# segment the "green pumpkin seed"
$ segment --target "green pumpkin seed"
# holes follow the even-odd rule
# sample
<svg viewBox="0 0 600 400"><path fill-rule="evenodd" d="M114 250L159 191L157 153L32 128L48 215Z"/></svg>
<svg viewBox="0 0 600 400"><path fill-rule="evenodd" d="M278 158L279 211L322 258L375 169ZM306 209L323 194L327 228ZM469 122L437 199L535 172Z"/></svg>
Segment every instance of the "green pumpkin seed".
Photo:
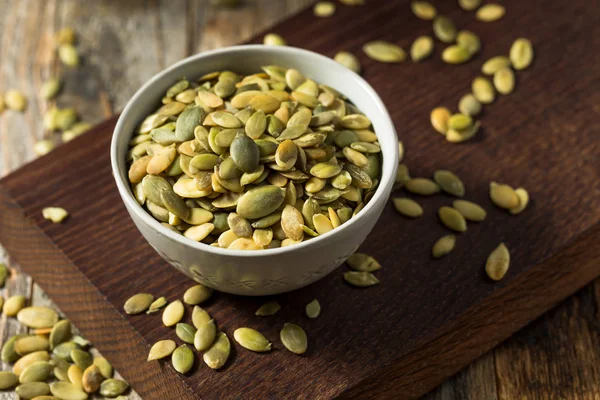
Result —
<svg viewBox="0 0 600 400"><path fill-rule="evenodd" d="M347 51L341 51L336 53L334 57L335 61L358 74L361 72L361 66L360 62L356 56L351 53Z"/></svg>
<svg viewBox="0 0 600 400"><path fill-rule="evenodd" d="M60 45L58 49L58 55L61 62L66 66L71 67L75 67L79 66L80 62L79 55L77 49L71 44L64 43Z"/></svg>
<svg viewBox="0 0 600 400"><path fill-rule="evenodd" d="M467 229L466 221L462 214L455 209L447 206L442 206L438 211L438 215L442 223L448 228L454 231L459 232L465 232Z"/></svg>
<svg viewBox="0 0 600 400"><path fill-rule="evenodd" d="M31 328L52 328L58 321L58 314L52 308L37 306L33 306L29 307L26 307L20 310L17 314L17 319L21 324Z"/></svg>
<svg viewBox="0 0 600 400"><path fill-rule="evenodd" d="M100 395L111 398L113 398L122 394L128 389L129 385L125 382L121 380L113 379L112 378L106 380L101 383L99 391Z"/></svg>
<svg viewBox="0 0 600 400"><path fill-rule="evenodd" d="M24 383L35 382L41 382L47 380L51 375L53 370L53 366L47 361L38 361L31 364L24 369L21 373L19 377L19 381L22 385Z"/></svg>
<svg viewBox="0 0 600 400"><path fill-rule="evenodd" d="M444 170L439 170L434 173L434 180L439 186L445 192L454 196L460 197L464 196L465 192L464 184L462 182L455 174L450 171Z"/></svg>
<svg viewBox="0 0 600 400"><path fill-rule="evenodd" d="M481 70L483 74L490 75L494 75L498 71L504 68L511 67L511 62L509 58L505 56L495 56L486 61L483 65Z"/></svg>
<svg viewBox="0 0 600 400"><path fill-rule="evenodd" d="M214 343L212 345L203 355L203 359L207 366L213 369L219 369L224 366L228 359L230 354L230 342L227 336L224 332L219 332Z"/></svg>
<svg viewBox="0 0 600 400"><path fill-rule="evenodd" d="M285 323L280 333L280 338L284 346L291 352L297 354L303 354L306 352L308 343L306 334L304 330L299 326L295 324L289 323Z"/></svg>
<svg viewBox="0 0 600 400"><path fill-rule="evenodd" d="M433 30L436 37L441 41L445 43L451 43L455 40L457 33L456 25L454 23L449 17L443 16L437 16L433 23Z"/></svg>
<svg viewBox="0 0 600 400"><path fill-rule="evenodd" d="M483 208L476 204L472 202L464 200L455 200L453 203L453 207L459 211L467 221L480 222L485 220L487 213Z"/></svg>
<svg viewBox="0 0 600 400"><path fill-rule="evenodd" d="M481 0L458 0L459 6L466 11L471 11L475 10L480 6L481 2Z"/></svg>
<svg viewBox="0 0 600 400"><path fill-rule="evenodd" d="M43 99L48 100L53 99L59 92L62 86L62 82L60 78L51 78L43 83L40 89L40 95Z"/></svg>
<svg viewBox="0 0 600 400"><path fill-rule="evenodd" d="M145 313L150 314L158 311L167 304L167 301L165 297L160 297L152 302Z"/></svg>
<svg viewBox="0 0 600 400"><path fill-rule="evenodd" d="M341 119L341 123L342 127L355 130L358 129L368 129L371 125L371 121L365 116L361 114L350 114L345 116Z"/></svg>
<svg viewBox="0 0 600 400"><path fill-rule="evenodd" d="M298 241L302 239L304 234L303 230L301 226L304 222L303 216L299 210L294 207L290 205L286 205L282 213L281 220L281 224L282 228L288 237L294 240Z"/></svg>
<svg viewBox="0 0 600 400"><path fill-rule="evenodd" d="M336 7L334 3L326 1L323 1L316 3L313 8L313 12L315 16L319 17L324 18L332 16L335 12Z"/></svg>
<svg viewBox="0 0 600 400"><path fill-rule="evenodd" d="M267 228L268 229L258 229L254 230L252 237L253 241L259 246L264 247L270 246L269 245L273 239L273 233L271 229Z"/></svg>
<svg viewBox="0 0 600 400"><path fill-rule="evenodd" d="M169 304L164 310L162 316L162 320L164 325L168 327L176 324L183 318L184 310L184 306L180 300L176 300Z"/></svg>
<svg viewBox="0 0 600 400"><path fill-rule="evenodd" d="M503 5L493 3L489 3L484 5L478 9L475 15L476 19L480 21L487 22L492 22L497 20L503 17L505 13L505 9Z"/></svg>
<svg viewBox="0 0 600 400"><path fill-rule="evenodd" d="M361 189L369 189L373 186L373 182L368 173L359 167L355 165L351 164L345 164L344 169L350 174L352 178L352 182L355 187Z"/></svg>
<svg viewBox="0 0 600 400"><path fill-rule="evenodd" d="M456 238L454 235L446 235L437 240L432 248L432 256L437 259L442 257L450 253L454 249Z"/></svg>
<svg viewBox="0 0 600 400"><path fill-rule="evenodd" d="M215 123L220 126L224 128L238 128L242 126L242 122L236 117L232 114L226 111L217 111L212 114L212 118Z"/></svg>
<svg viewBox="0 0 600 400"><path fill-rule="evenodd" d="M276 186L270 185L249 189L238 201L236 211L238 214L248 219L258 219L266 216L270 214L280 207L285 198L285 190Z"/></svg>
<svg viewBox="0 0 600 400"><path fill-rule="evenodd" d="M184 200L171 190L167 191L161 191L160 195L162 203L167 210L171 213L180 218L185 220L189 215L189 210Z"/></svg>
<svg viewBox="0 0 600 400"><path fill-rule="evenodd" d="M58 357L68 361L72 361L71 356L71 351L74 349L78 349L82 347L80 345L73 342L64 342L54 347L52 351L52 353Z"/></svg>
<svg viewBox="0 0 600 400"><path fill-rule="evenodd" d="M356 271L367 272L372 272L382 269L381 265L372 257L366 254L362 253L355 253L348 257L346 262L350 268Z"/></svg>
<svg viewBox="0 0 600 400"><path fill-rule="evenodd" d="M259 110L254 113L248 120L245 126L245 131L248 136L252 139L256 140L264 133L267 126L267 119L264 112Z"/></svg>
<svg viewBox="0 0 600 400"><path fill-rule="evenodd" d="M513 71L509 68L503 68L495 72L493 79L494 85L497 91L501 94L505 95L509 94L514 90L515 82L515 76Z"/></svg>
<svg viewBox="0 0 600 400"><path fill-rule="evenodd" d="M44 351L49 349L49 343L47 338L43 336L34 335L24 336L17 339L14 344L14 349L18 355L25 355L34 352L40 351Z"/></svg>
<svg viewBox="0 0 600 400"><path fill-rule="evenodd" d="M193 344L194 342L194 336L196 333L197 329L193 326L189 324L185 323L177 323L176 326L176 334L180 339L186 343Z"/></svg>
<svg viewBox="0 0 600 400"><path fill-rule="evenodd" d="M230 149L231 157L239 169L244 172L251 172L255 170L259 163L260 154L257 146L252 139L244 134L238 134L233 141Z"/></svg>
<svg viewBox="0 0 600 400"><path fill-rule="evenodd" d="M459 45L451 45L444 50L442 54L442 60L450 64L461 64L467 62L472 56L471 52L465 48Z"/></svg>
<svg viewBox="0 0 600 400"><path fill-rule="evenodd" d="M5 371L0 371L0 390L5 390L9 389L13 387L19 383L19 376L11 372Z"/></svg>
<svg viewBox="0 0 600 400"><path fill-rule="evenodd" d="M214 290L201 284L198 284L191 287L186 290L183 296L183 301L187 304L193 305L197 305L202 303L209 299L212 294L213 294Z"/></svg>
<svg viewBox="0 0 600 400"><path fill-rule="evenodd" d="M437 13L436 9L430 2L426 1L412 1L411 8L415 16L420 19L425 20L432 20L436 17Z"/></svg>
<svg viewBox="0 0 600 400"><path fill-rule="evenodd" d="M67 377L69 382L70 382L78 388L83 390L83 373L82 369L78 366L73 364L68 367L67 372Z"/></svg>
<svg viewBox="0 0 600 400"><path fill-rule="evenodd" d="M215 322L212 319L205 323L201 325L195 333L193 340L194 347L199 351L203 351L208 349L214 342L217 334Z"/></svg>
<svg viewBox="0 0 600 400"><path fill-rule="evenodd" d="M50 393L50 389L48 384L44 382L31 382L19 385L15 390L16 394L22 399L33 399L34 397L46 395Z"/></svg>
<svg viewBox="0 0 600 400"><path fill-rule="evenodd" d="M286 42L283 38L283 37L277 34L273 33L269 33L264 36L263 41L264 44L270 46L285 46Z"/></svg>
<svg viewBox="0 0 600 400"><path fill-rule="evenodd" d="M190 83L188 80L184 79L177 82L169 88L166 92L166 97L171 98L175 97L177 95L190 87Z"/></svg>
<svg viewBox="0 0 600 400"><path fill-rule="evenodd" d="M395 189L397 186L401 187L403 186L411 179L409 171L407 166L401 163L398 167L396 176L395 181Z"/></svg>
<svg viewBox="0 0 600 400"><path fill-rule="evenodd" d="M490 182L490 198L495 205L501 208L508 209L513 209L519 206L519 198L513 189L513 188L508 185L502 184L498 184L495 182Z"/></svg>
<svg viewBox="0 0 600 400"><path fill-rule="evenodd" d="M102 376L106 379L112 378L113 374L113 368L106 358L99 356L101 357L95 357L93 361L93 364L97 366L100 371Z"/></svg>
<svg viewBox="0 0 600 400"><path fill-rule="evenodd" d="M93 358L90 353L84 350L78 349L73 349L70 354L71 358L75 363L77 365L84 371L91 365L93 364Z"/></svg>
<svg viewBox="0 0 600 400"><path fill-rule="evenodd" d="M321 309L320 303L317 299L313 299L310 303L307 304L305 308L305 312L308 317L312 319L316 318L320 315Z"/></svg>
<svg viewBox="0 0 600 400"><path fill-rule="evenodd" d="M180 373L183 374L187 373L193 366L195 357L193 351L185 344L175 349L172 355L172 364L175 370Z"/></svg>
<svg viewBox="0 0 600 400"><path fill-rule="evenodd" d="M488 276L495 281L501 280L506 274L508 270L510 263L510 253L508 249L504 243L500 243L498 247L491 252L487 259L485 269Z"/></svg>
<svg viewBox="0 0 600 400"><path fill-rule="evenodd" d="M482 111L482 106L480 102L473 95L469 93L461 97L460 102L459 100L458 108L461 113L465 115L474 116L478 115Z"/></svg>
<svg viewBox="0 0 600 400"><path fill-rule="evenodd" d="M154 300L154 296L150 294L146 293L140 293L131 297L125 302L124 307L124 311L128 314L139 314L147 310L150 305Z"/></svg>
<svg viewBox="0 0 600 400"><path fill-rule="evenodd" d="M425 178L414 178L405 183L405 187L408 191L415 194L424 195L432 195L440 192L440 187L432 180Z"/></svg>
<svg viewBox="0 0 600 400"><path fill-rule="evenodd" d="M296 163L298 158L298 147L292 141L288 139L280 143L276 151L275 156L275 160L278 166L284 170L288 170L292 168Z"/></svg>
<svg viewBox="0 0 600 400"><path fill-rule="evenodd" d="M62 320L55 324L52 329L49 337L50 349L52 349L59 344L67 340L71 335L71 323L67 320Z"/></svg>
<svg viewBox="0 0 600 400"><path fill-rule="evenodd" d="M3 313L8 316L12 317L16 316L19 311L25 307L27 300L25 296L19 295L15 295L8 298L5 302L3 306Z"/></svg>
<svg viewBox="0 0 600 400"><path fill-rule="evenodd" d="M243 347L249 350L257 352L266 352L271 350L271 343L259 332L251 328L242 327L244 328L239 328L234 331L234 339Z"/></svg>
<svg viewBox="0 0 600 400"><path fill-rule="evenodd" d="M376 61L387 63L396 63L404 61L406 57L405 51L400 47L392 43L379 40L366 43L362 48L366 55L370 58Z"/></svg>
<svg viewBox="0 0 600 400"><path fill-rule="evenodd" d="M205 114L202 108L198 107L191 107L184 110L178 117L176 122L175 135L178 141L182 142L194 139L194 131L196 127L201 124L204 119Z"/></svg>
<svg viewBox="0 0 600 400"><path fill-rule="evenodd" d="M15 341L27 335L16 335L11 337L3 344L1 355L2 361L9 363L15 363L14 370L17 375L20 373L20 370L17 371L16 369L18 365L28 362L27 360L38 357L42 357L41 353L45 353L45 360L49 359L48 358L48 353L45 351L41 351L32 353L20 358L20 355L16 351L14 347ZM36 359L32 361L39 361Z"/></svg>
<svg viewBox="0 0 600 400"><path fill-rule="evenodd" d="M100 387L101 383L104 379L99 369L96 365L89 365L84 371L82 376L82 380L83 390L88 393L92 393L97 392Z"/></svg>
<svg viewBox="0 0 600 400"><path fill-rule="evenodd" d="M214 91L216 95L222 98L226 98L234 93L236 88L235 85L235 80L231 79L221 79L214 85Z"/></svg>
<svg viewBox="0 0 600 400"><path fill-rule="evenodd" d="M420 36L412 43L410 51L411 58L414 62L418 62L428 57L432 54L434 46L433 39L429 36Z"/></svg>
<svg viewBox="0 0 600 400"><path fill-rule="evenodd" d="M345 281L351 285L357 287L369 287L377 284L380 282L373 274L369 272L355 271L347 271L343 276Z"/></svg>
<svg viewBox="0 0 600 400"><path fill-rule="evenodd" d="M515 193L519 199L519 205L516 207L509 209L509 212L514 215L521 213L527 206L529 202L529 195L527 191L523 188L516 188Z"/></svg>
<svg viewBox="0 0 600 400"><path fill-rule="evenodd" d="M472 55L473 55L479 52L481 47L481 42L478 36L472 32L464 30L457 33L456 40L457 45L465 49Z"/></svg>
<svg viewBox="0 0 600 400"><path fill-rule="evenodd" d="M436 131L445 135L448 130L448 121L450 117L450 112L447 108L443 107L438 107L433 109L430 115L430 120L432 125Z"/></svg>
<svg viewBox="0 0 600 400"><path fill-rule="evenodd" d="M10 275L10 271L8 267L4 263L0 263L0 288L2 288L5 286L6 280ZM2 307L2 305L0 305L0 310Z"/></svg>
<svg viewBox="0 0 600 400"><path fill-rule="evenodd" d="M509 53L509 57L512 65L514 69L519 70L525 69L530 66L533 60L534 56L534 52L533 47L531 43L528 39L524 38L518 38L512 45Z"/></svg>
<svg viewBox="0 0 600 400"><path fill-rule="evenodd" d="M55 396L61 399L68 400L84 400L88 399L88 394L76 386L71 383L65 382L54 382L49 385L50 392ZM98 385L99 388L99 382Z"/></svg>
<svg viewBox="0 0 600 400"><path fill-rule="evenodd" d="M277 313L281 308L280 304L277 301L274 301L266 303L259 307L255 313L256 316L271 316Z"/></svg>
<svg viewBox="0 0 600 400"><path fill-rule="evenodd" d="M495 93L494 88L491 82L487 79L483 77L478 77L473 80L472 86L472 92L474 96L480 103L485 104L491 104L495 99Z"/></svg>
<svg viewBox="0 0 600 400"><path fill-rule="evenodd" d="M401 214L407 217L411 218L415 218L419 217L423 215L423 209L418 203L411 199L407 198L393 198L393 204L396 210Z"/></svg>
<svg viewBox="0 0 600 400"><path fill-rule="evenodd" d="M461 131L452 129L449 129L446 135L446 140L453 143L460 143L470 139L475 136L479 129L481 124L478 120L470 127L466 129Z"/></svg>
<svg viewBox="0 0 600 400"><path fill-rule="evenodd" d="M172 354L176 347L176 343L172 340L160 340L153 345L150 350L147 360L148 362L151 361L164 358Z"/></svg>

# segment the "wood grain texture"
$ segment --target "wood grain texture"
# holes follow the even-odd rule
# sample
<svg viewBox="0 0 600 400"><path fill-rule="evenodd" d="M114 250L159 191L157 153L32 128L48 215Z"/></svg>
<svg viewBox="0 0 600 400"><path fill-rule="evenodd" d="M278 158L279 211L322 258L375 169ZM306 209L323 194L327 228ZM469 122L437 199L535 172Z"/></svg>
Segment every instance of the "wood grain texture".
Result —
<svg viewBox="0 0 600 400"><path fill-rule="evenodd" d="M459 21L461 26L473 30L482 36L485 42L484 53L475 61L459 69L444 65L438 60L431 60L418 67L413 65L391 66L378 65L364 58L358 49L365 39L383 36L407 47L411 39L430 30L428 23L409 17L407 2L400 2L396 5L377 3L380 7L374 12L367 13L359 9L340 8L336 18L349 18L353 21L358 21L353 27L336 25L336 30L327 29L332 20L313 20L308 12L279 29L290 43L324 52L332 56L338 48L349 48L359 54L366 68L365 76L383 96L386 102L392 109L400 135L407 145L409 166L417 173L428 174L438 167L448 167L458 171L470 188L474 188L474 199L486 203L486 182L490 179L506 179L509 183L523 185L529 189L535 188L533 209L534 215L524 215L525 223L521 217L514 219L506 228L507 219L503 213L495 210L488 228L470 226L471 233L464 238L468 243L460 250L462 254L449 261L429 265L429 261L422 257L428 250L429 244L420 243L418 247L403 232L398 240L405 244L409 252L390 251L384 240L376 244L377 237L371 237L368 249L381 257L387 266L402 270L404 279L411 277L408 281L396 282L384 293L409 293L399 305L410 304L420 297L428 294L424 292L411 293L416 285L433 280L446 273L448 278L438 286L429 287L434 292L441 290L453 299L458 298L458 308L454 308L452 304L437 304L425 301L435 311L428 314L432 319L433 326L426 329L445 327L446 322L460 314L456 310L475 301L483 292L469 293L481 283L480 267L481 259L489 249L479 249L478 253L467 258L463 255L475 250L493 235L498 239L506 239L521 252L513 258L521 260L522 264L511 270L510 281L504 282L497 287L487 284L483 296L496 291L506 291L522 272L532 269L532 260L543 260L561 247L560 243L567 244L576 239L577 234L598 223L597 203L598 185L593 183L598 181L598 165L593 163L598 159L597 142L587 146L581 140L585 133L583 128L589 132L597 131L597 112L593 89L597 84L597 75L586 73L590 65L597 65L598 54L589 55L585 50L596 46L598 14L590 7L590 1L576 1L566 6L553 1L547 7L549 25L540 28L533 20L539 18L539 12L534 19L526 4L507 2L509 13L505 19L494 24L474 23L470 15L457 11L455 5L440 5L440 9ZM186 8L195 12L187 14L186 32L181 32L179 24L174 30L172 20L178 16L171 7L159 7L147 13L149 17L132 18L135 27L148 21L147 26L142 28L144 38L139 38L133 33L124 33L118 30L127 30L129 18L124 18L123 13L143 13L140 8L159 3L135 3L139 6L130 10L129 6L121 6L116 2L103 2L90 14L69 2L57 2L57 15L62 15L65 20L82 15L88 15L79 29L94 29L93 21L104 18L103 24L112 27L106 30L96 27L99 43L106 43L95 50L103 54L112 52L111 43L105 36L118 35L117 43L143 43L150 36L146 43L160 49L154 54L147 54L148 47L142 46L143 50L125 47L123 57L140 69L141 73L119 81L120 70L112 65L106 65L106 60L98 58L91 63L99 76L97 86L110 89L93 90L89 93L114 93L113 102L118 110L144 80L155 72L147 72L156 61L159 69L177 59L179 55L193 52L200 47L215 47L228 43L198 35L204 22L210 27L211 18L202 11L209 8L204 1L185 3ZM493 34L496 29L508 29L518 35L526 35L533 38L538 52L538 59L531 70L518 74L519 84L516 94L498 101L496 105L487 109L483 119L485 129L482 138L475 143L451 148L445 143L432 141L430 130L426 123L428 110L440 103L450 105L455 103L462 92L468 90L470 77L474 76L481 62L489 56L506 51L514 37L497 37ZM537 350L530 340L528 347L508 344L499 348L492 358L484 358L456 377L454 383L445 385L444 399L486 398L497 390L499 398L513 398L525 392L534 398L545 390L545 398L552 398L557 389L549 379L543 379L543 375L558 371L568 377L575 376L579 364L554 362L553 369L544 370L554 351L560 352L560 345L548 346L551 350ZM514 331L521 324L533 317L532 310L539 314L542 301L547 306L565 296L590 279L589 273L595 266L577 265L572 274L585 270L581 276L571 278L561 293L552 293L534 306L525 310L520 317L510 321L510 332ZM584 204L580 214L574 217L570 209L573 204L565 201L560 186L562 180L553 181L546 188L545 174L552 175L560 172L560 177L567 173L575 178L573 185L587 188L586 194L580 196ZM248 21L262 21L257 17L246 17L239 15L233 24L226 29L217 27L228 19L215 17L211 38L217 37L220 30L231 35L233 44L236 35L249 35L241 25ZM582 344L597 343L594 334L586 338L590 331L589 324L578 323L575 329L564 329L563 346L574 338L573 342ZM249 305L244 301L224 295L217 298L212 308L225 305L251 312L255 304ZM566 398L573 392L572 398L590 398L595 393L592 384L588 383L584 391L566 383L560 387ZM399 219L388 208L384 220L394 222L384 228L393 231L414 229L414 225ZM470 360L508 334L495 332L476 350L466 349ZM571 118L568 124L563 120L564 103L575 97L581 100L575 108L578 119ZM427 340L418 335L423 332L407 333L400 328L393 328L388 337L391 341L393 334L402 333L397 339L400 344L407 336L415 338L407 347ZM529 352L535 353L536 364L525 364L514 372L507 371L514 360ZM344 386L349 387L354 383L352 376L344 376L342 384L332 389L322 385L314 388L323 398ZM435 376L441 368L445 376L458 370L465 363L454 360L456 365L433 365ZM230 329L245 321L231 321L236 315L223 312L218 314L225 327ZM404 311L399 315L391 315L400 319L404 327L411 327L417 315L410 316L411 311ZM9 162L2 162L10 169L19 164L17 153L3 146L2 153L9 153ZM564 53L551 52L553 48L560 45L559 40L566 37L575 44ZM417 392L422 393L426 388L417 381L415 387L400 392L400 396L411 397ZM160 45L160 38L186 38L184 50L178 43L172 46L173 40L167 45ZM554 324L544 321L539 329L544 332L556 325L563 328L569 320L559 319ZM398 396L399 386L389 384L380 394L387 397ZM120 311L119 296L124 297L133 288L128 288L121 293L116 293L108 297ZM25 9L21 8L17 17L36 22L47 20L45 16L35 17L26 15ZM444 155L442 165L433 164L427 151ZM497 388L491 387L485 383L495 369L499 383ZM570 315L576 320L579 315L589 315L590 309L575 308ZM494 163L494 169L483 168L477 171L470 170L472 164L483 165ZM328 291L337 279L321 284L315 290ZM467 271L456 271L448 266L457 265L459 260L467 266ZM570 259L561 261L570 265L585 257L577 253ZM264 365L265 359L251 360L243 359L242 363L249 362L251 366ZM593 294L588 290L579 295L593 304ZM63 243L71 254L77 250L66 242L68 235L64 232ZM536 374L540 374L538 385L525 386ZM442 202L425 202L432 213ZM26 215L38 222L39 218L31 207ZM522 165L527 165L531 170L530 176L522 176ZM101 96L92 95L89 104L99 104ZM445 74L448 80L424 79L429 76L438 76ZM325 346L331 336L324 336L316 346ZM439 235L443 231L432 223L428 228ZM169 289L172 296L178 296L181 290L175 286ZM573 65L572 59L586 59L587 64ZM109 257L97 251L97 259L106 262ZM242 373L241 385L253 378ZM50 227L52 235L62 235L57 227ZM568 172L584 167L579 177ZM563 32L562 38L554 37L552 29ZM342 360L349 364L358 362L350 356ZM576 160L566 167L561 163L563 159ZM542 152L549 152L548 160L536 156ZM299 308L303 300L291 300L294 307ZM0 134L5 138L5 132L15 132L14 126L7 130L1 130ZM357 307L367 305L362 298L357 298ZM411 88L411 92L393 90L398 87ZM234 18L239 10L225 11L232 14L228 18ZM374 312L373 319L379 319L383 312ZM120 22L111 26L109 21L113 17ZM557 148L566 149L566 154L557 154ZM136 327L144 325L138 321L129 321ZM588 382L596 383L594 371ZM463 87L457 87L452 82L464 82ZM136 259L132 264L144 264L142 259ZM555 82L556 73L561 75L561 82ZM415 270L428 267L430 273ZM529 148L523 149L524 144L536 143ZM333 365L330 369L333 375L338 371ZM41 189L51 190L52 185L45 185ZM381 304L368 304L376 310ZM527 254L530 246L535 248L532 254ZM403 259L412 259L413 263L403 263ZM388 81L388 76L394 76L394 83ZM133 248L144 249L143 242L137 246ZM171 270L163 265L162 270L166 273ZM349 341L343 349L352 349ZM12 119L15 126L23 121ZM77 203L73 207L83 207L84 203ZM543 292L534 287L537 296ZM313 331L318 334L323 333L321 328ZM373 358L380 355L375 348ZM272 330L271 337L276 337L276 330ZM477 231L474 236L484 235L480 238L473 237L473 231ZM548 278L553 280L560 279L553 275ZM122 263L123 268L129 267L129 263ZM128 234L137 234L131 228ZM112 289L105 288L106 293L111 293ZM540 135L544 137L546 142L539 140ZM512 155L507 161L504 154ZM338 359L331 357L329 364ZM358 35L352 29L356 29L362 33ZM291 396L298 392L285 392ZM551 100L545 98L543 89ZM540 204L540 199L550 204ZM370 28L360 29L361 24ZM139 85L129 84L138 80ZM526 333L527 338L536 334ZM122 12L115 17L110 14ZM93 325L88 324L85 328L90 329ZM6 223L13 229L17 226ZM99 106L98 111L107 109ZM73 78L74 84L78 82L77 78ZM329 298L336 298L337 293ZM545 343L552 339L545 338ZM532 370L537 365L539 370ZM584 366L590 365L586 360ZM3 44L2 53L6 49ZM551 67L558 70L552 72ZM403 287L408 282L408 288ZM130 366L129 370L137 368ZM324 367L319 363L318 368ZM235 360L236 367L239 360Z"/></svg>

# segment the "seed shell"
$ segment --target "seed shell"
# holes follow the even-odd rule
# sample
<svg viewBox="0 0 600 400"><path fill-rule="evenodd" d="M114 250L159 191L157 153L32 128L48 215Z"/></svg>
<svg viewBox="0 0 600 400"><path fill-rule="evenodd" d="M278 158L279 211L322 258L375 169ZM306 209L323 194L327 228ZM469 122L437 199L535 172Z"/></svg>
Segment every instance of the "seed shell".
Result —
<svg viewBox="0 0 600 400"><path fill-rule="evenodd" d="M505 276L510 264L510 253L508 249L504 243L500 243L500 245L490 253L487 259L485 267L486 272L489 277L495 281L499 281Z"/></svg>
<svg viewBox="0 0 600 400"><path fill-rule="evenodd" d="M297 354L303 354L306 352L308 343L306 334L304 330L299 326L295 324L289 323L285 323L280 333L280 338L284 346L291 352Z"/></svg>

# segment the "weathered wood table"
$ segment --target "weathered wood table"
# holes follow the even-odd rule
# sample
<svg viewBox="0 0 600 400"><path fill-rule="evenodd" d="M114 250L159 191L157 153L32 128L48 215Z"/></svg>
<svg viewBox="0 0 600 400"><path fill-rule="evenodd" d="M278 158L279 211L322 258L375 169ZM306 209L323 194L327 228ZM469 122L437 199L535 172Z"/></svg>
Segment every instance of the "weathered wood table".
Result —
<svg viewBox="0 0 600 400"><path fill-rule="evenodd" d="M43 129L41 116L50 104L41 100L37 94L42 81L60 72L65 82L58 106L75 106L85 121L99 122L122 108L132 94L152 75L181 58L204 50L241 42L279 20L311 4L313 0L248 0L243 7L231 10L214 7L209 0L101 1L88 2L65 0L0 0L0 92L15 87L28 94L29 106L25 114L6 112L0 116L0 170L3 176L35 157L31 147L38 140L51 137ZM600 281L596 281L446 382L426 397L431 400L468 399L591 399L600 397L600 340L598 320ZM68 70L60 66L53 53L52 34L62 26L73 26L79 34L78 47L85 59L81 68ZM23 294L31 297L32 304L51 304L31 278L19 272L19 267L3 253L2 256L15 271L1 295ZM13 320L2 316L0 328L1 341L24 330ZM1 393L0 398L13 398L13 394ZM2 370L10 369L8 365L0 363ZM138 398L133 392L129 398Z"/></svg>

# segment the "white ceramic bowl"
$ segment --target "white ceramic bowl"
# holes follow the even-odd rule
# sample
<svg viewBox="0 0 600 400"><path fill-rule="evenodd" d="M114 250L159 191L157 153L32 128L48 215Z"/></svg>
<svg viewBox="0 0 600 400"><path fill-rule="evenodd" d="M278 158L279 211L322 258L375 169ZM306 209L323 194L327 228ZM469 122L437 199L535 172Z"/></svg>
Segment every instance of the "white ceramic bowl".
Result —
<svg viewBox="0 0 600 400"><path fill-rule="evenodd" d="M396 132L386 108L374 90L361 77L327 57L299 48L256 45L248 45L225 48L200 54L185 59L154 76L130 100L121 115L114 130L111 147L111 161L113 173L120 195L134 223L152 247L168 262L180 271L198 282L224 292L245 295L266 295L282 293L300 288L318 280L332 271L357 249L372 229L380 215L392 189L398 162L398 146ZM223 249L192 241L165 228L137 203L129 187L125 158L132 133L144 118L155 110L167 88L182 77L193 79L212 71L229 69L243 74L259 72L261 66L272 64L297 69L317 82L328 85L344 94L363 112L369 117L379 138L383 154L382 177L375 195L358 215L331 232L293 246L257 251L247 251Z"/></svg>

